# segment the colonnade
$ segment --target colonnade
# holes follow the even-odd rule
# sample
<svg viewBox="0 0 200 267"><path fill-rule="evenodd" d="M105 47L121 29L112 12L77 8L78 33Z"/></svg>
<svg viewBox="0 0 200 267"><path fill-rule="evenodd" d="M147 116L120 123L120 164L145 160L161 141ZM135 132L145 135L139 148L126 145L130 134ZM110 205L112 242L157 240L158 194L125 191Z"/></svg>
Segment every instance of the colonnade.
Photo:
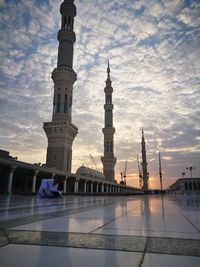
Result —
<svg viewBox="0 0 200 267"><path fill-rule="evenodd" d="M171 193L189 194L193 193L195 194L199 194L200 192L200 178L196 178L194 177L192 178L181 178L177 180L171 185L169 187L167 190L167 192Z"/></svg>
<svg viewBox="0 0 200 267"><path fill-rule="evenodd" d="M58 174L55 172L49 173L48 171L49 178L53 178L56 174L60 176L63 184L63 193L67 193L68 192L76 194L81 193L119 193L126 192L133 193L138 189L115 183L114 183L104 180L89 178L81 176L79 177L73 174L67 175L62 175ZM10 170L8 175L7 192L8 194L12 193L13 189L13 179L15 171L18 167L13 165L14 166L10 166ZM37 179L40 172L41 171L37 169L32 171L33 175L32 176L32 181L31 192L35 194L37 190L36 185ZM68 189L68 181L69 179L72 186L72 188L70 192ZM44 167L42 171L43 173L44 171Z"/></svg>

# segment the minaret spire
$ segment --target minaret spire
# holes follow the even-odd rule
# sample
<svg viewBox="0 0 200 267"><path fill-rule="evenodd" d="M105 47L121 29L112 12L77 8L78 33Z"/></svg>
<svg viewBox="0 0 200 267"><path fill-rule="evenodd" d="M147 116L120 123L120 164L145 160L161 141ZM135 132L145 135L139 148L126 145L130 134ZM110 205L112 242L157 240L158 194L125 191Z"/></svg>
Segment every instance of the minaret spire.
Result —
<svg viewBox="0 0 200 267"><path fill-rule="evenodd" d="M142 164L142 169L143 175L142 173L143 185L143 190L146 191L148 190L148 185L149 173L147 171L147 166L148 164L146 158L146 145L145 141L144 132L142 128L142 143L141 141L142 149L142 159L141 166Z"/></svg>
<svg viewBox="0 0 200 267"><path fill-rule="evenodd" d="M107 73L107 82L109 80L111 83L110 76L110 71L109 58L108 60Z"/></svg>
<svg viewBox="0 0 200 267"><path fill-rule="evenodd" d="M101 159L103 166L103 170L105 177L106 180L113 181L115 180L115 174L114 169L116 162L116 157L114 157L114 137L115 129L113 126L113 109L114 107L112 103L112 97L113 89L111 85L110 74L110 69L109 62L108 60L106 87L104 88L105 96L105 103L104 107L105 113L105 126L102 130L104 135L104 155Z"/></svg>
<svg viewBox="0 0 200 267"><path fill-rule="evenodd" d="M52 77L54 84L54 90L53 109L52 122L48 122L44 123L43 127L48 139L47 157L46 162L47 166L66 171L71 171L72 151L72 144L74 139L78 132L78 130L76 126L72 124L72 109L73 85L77 78L77 76L73 69L73 56L74 44L76 40L76 36L73 30L74 26L74 18L76 15L76 7L74 4L74 0L64 0L60 7L61 19L61 28L58 32L58 43L59 41L58 52L57 66L52 73Z"/></svg>

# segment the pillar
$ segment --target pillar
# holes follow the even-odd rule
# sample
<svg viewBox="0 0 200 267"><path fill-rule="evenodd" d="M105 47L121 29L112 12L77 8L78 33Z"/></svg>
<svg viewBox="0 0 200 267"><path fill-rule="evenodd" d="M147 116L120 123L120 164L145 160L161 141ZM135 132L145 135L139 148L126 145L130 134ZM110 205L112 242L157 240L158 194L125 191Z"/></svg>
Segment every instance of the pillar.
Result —
<svg viewBox="0 0 200 267"><path fill-rule="evenodd" d="M79 179L76 179L75 182L74 192L77 193L78 193L78 191Z"/></svg>
<svg viewBox="0 0 200 267"><path fill-rule="evenodd" d="M16 168L16 166L12 166L9 174L8 181L7 193L9 194L12 193L12 186L13 178L13 174Z"/></svg>
<svg viewBox="0 0 200 267"><path fill-rule="evenodd" d="M99 188L99 183L97 183L96 186L96 191L98 194Z"/></svg>
<svg viewBox="0 0 200 267"><path fill-rule="evenodd" d="M85 180L84 187L84 193L87 193L87 180Z"/></svg>
<svg viewBox="0 0 200 267"><path fill-rule="evenodd" d="M102 194L104 191L104 184L102 182L101 189Z"/></svg>
<svg viewBox="0 0 200 267"><path fill-rule="evenodd" d="M91 193L93 193L93 181L91 184Z"/></svg>
<svg viewBox="0 0 200 267"><path fill-rule="evenodd" d="M32 182L32 193L35 193L36 191L36 181L38 173L40 172L36 170L35 172L34 170L34 174Z"/></svg>
<svg viewBox="0 0 200 267"><path fill-rule="evenodd" d="M64 181L63 188L63 193L66 193L67 191L67 178L69 177L66 176Z"/></svg>

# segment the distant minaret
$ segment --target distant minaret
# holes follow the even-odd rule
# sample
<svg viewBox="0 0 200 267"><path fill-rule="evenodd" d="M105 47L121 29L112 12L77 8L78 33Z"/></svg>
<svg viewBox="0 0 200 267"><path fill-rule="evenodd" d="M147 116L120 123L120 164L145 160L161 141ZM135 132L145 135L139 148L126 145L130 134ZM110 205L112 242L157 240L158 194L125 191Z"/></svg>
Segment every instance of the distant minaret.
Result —
<svg viewBox="0 0 200 267"><path fill-rule="evenodd" d="M104 107L105 111L105 126L102 130L104 135L104 155L101 159L103 166L103 170L105 177L106 180L110 181L114 181L115 179L115 173L114 169L116 162L116 157L114 157L114 137L115 129L113 126L113 110L112 97L113 89L111 85L110 74L110 70L109 63L108 61L107 74L106 87L104 88L105 96L105 103Z"/></svg>
<svg viewBox="0 0 200 267"><path fill-rule="evenodd" d="M76 15L76 7L74 4L74 0L64 0L60 7L60 12L62 17L61 24L61 28L58 33L58 38L59 44L58 53L57 68L54 69L52 73L52 77L54 84L53 114L51 122L45 122L43 127L48 139L48 143L46 163L48 167L50 167L65 171L71 171L72 153L72 144L74 139L78 132L78 128L71 123L72 117L71 113L72 105L73 85L77 78L77 76L73 69L73 48L76 38L76 36L73 30L74 22L74 18Z"/></svg>
<svg viewBox="0 0 200 267"><path fill-rule="evenodd" d="M144 191L148 190L148 185L149 173L147 171L147 166L148 164L146 158L146 152L145 143L144 132L142 129L142 143L141 141L142 149L142 163L141 161L142 168L142 172L143 186L143 190L146 190Z"/></svg>

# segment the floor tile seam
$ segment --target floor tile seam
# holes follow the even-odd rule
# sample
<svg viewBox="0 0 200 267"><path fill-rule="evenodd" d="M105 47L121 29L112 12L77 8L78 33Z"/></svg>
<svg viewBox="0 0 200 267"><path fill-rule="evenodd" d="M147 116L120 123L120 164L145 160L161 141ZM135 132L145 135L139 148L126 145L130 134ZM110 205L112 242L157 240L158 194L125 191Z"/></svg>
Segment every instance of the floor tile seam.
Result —
<svg viewBox="0 0 200 267"><path fill-rule="evenodd" d="M185 216L185 215L178 206L175 205L175 207L179 212L192 226L200 233L200 229L192 222L191 223L190 219Z"/></svg>
<svg viewBox="0 0 200 267"><path fill-rule="evenodd" d="M183 241L192 242L198 242L200 246L200 239L185 238L177 237L165 237L151 236L147 236L139 235L141 236L135 235L123 235L105 234L94 233L72 232L67 232L49 231L30 230L25 230L21 229L19 230L13 229L9 229L3 230L5 229L0 229L4 234L8 235L7 232L18 233L16 232L31 233L50 234L58 235L62 234L65 235L69 234L74 235L81 235L90 236L88 235L99 237L97 236L102 236L105 238L113 237L114 238L122 238L126 239L127 237L128 236L132 238L139 238L143 239L144 238L148 238L148 240L160 240L167 241L172 240L170 241L175 241L175 240L179 242Z"/></svg>
<svg viewBox="0 0 200 267"><path fill-rule="evenodd" d="M200 237L198 238L194 238L188 237L190 238L182 237L173 237L159 236L143 235L130 235L130 233L128 234L124 234L120 235L118 232L118 236L125 236L138 237L142 237L155 238L170 239L176 240L176 239L192 241L200 241ZM98 233L93 232L95 233L91 233L89 234L94 234L98 235L96 234L105 235L112 235L111 233L107 234L103 234L96 232Z"/></svg>
<svg viewBox="0 0 200 267"><path fill-rule="evenodd" d="M20 245L31 246L29 245L37 246L50 247L69 248L87 249L92 250L92 249L97 250L111 251L126 252L130 252L130 253L134 252L138 253L142 253L142 257L138 267L142 267L143 262L146 254L153 254L168 255L181 256L192 257L196 257L200 258L200 255L198 255L194 253L189 253L191 254L177 252L177 253L171 250L170 252L152 250L148 249L147 250L139 249L124 249L109 247L99 247L80 245L63 244L49 243L51 244L36 242L28 242L12 241L12 242L5 244L2 246L0 248L3 247L10 245Z"/></svg>
<svg viewBox="0 0 200 267"><path fill-rule="evenodd" d="M61 235L59 234L68 235L76 235L80 236L80 235L101 237L108 238L110 237L115 238L121 239L122 238L127 239L127 235L123 235L105 234L94 233L80 232L64 232L52 231L46 230L48 231L31 230L15 229L3 229L1 230L7 233L19 233L17 232L27 233L48 234ZM133 235L128 237L135 238L139 238L143 239L147 237L145 236L140 235L142 236ZM152 236L151 238L153 238ZM156 236L155 238L157 238ZM182 238L181 239L182 241Z"/></svg>
<svg viewBox="0 0 200 267"><path fill-rule="evenodd" d="M143 252L142 251L142 256L139 263L138 267L142 267L144 260L147 249L148 243L148 238L147 236L146 240Z"/></svg>
<svg viewBox="0 0 200 267"><path fill-rule="evenodd" d="M12 243L11 242L11 241L8 234L7 233L4 229L0 229L0 233L2 233L5 238L7 242L5 245Z"/></svg>
<svg viewBox="0 0 200 267"><path fill-rule="evenodd" d="M15 245L34 246L50 247L67 248L82 249L97 250L110 251L131 253L135 252L138 253L142 253L142 250L126 250L110 248L106 247L107 248L101 247L102 248L98 247L86 246L63 245L47 244L29 243L25 243L14 242L7 244L0 247L0 248L6 246L11 245Z"/></svg>
<svg viewBox="0 0 200 267"><path fill-rule="evenodd" d="M21 242L20 240L12 240L8 243L10 244L21 245L29 245L44 246L48 247L46 246L61 247L59 248L64 247L77 248L86 249L103 250L126 252L137 252L141 253L143 250L138 248L132 249L122 249L112 246L112 245L108 247L109 246L103 247L105 246L98 247L97 245L97 247L89 245L84 245L80 244L74 245L76 244L59 244L55 241L53 244L52 241L49 243L43 242L45 243L39 242L31 242L30 240L26 242L26 241Z"/></svg>
<svg viewBox="0 0 200 267"><path fill-rule="evenodd" d="M90 244L83 244L84 240L82 239L81 243L79 243L79 238L77 243L74 243L74 235L70 238L70 235L68 240L62 239L63 240L57 239L56 240L54 234L53 236L54 240L52 242L52 236L47 235L47 236L43 235L43 240L37 241L39 240L34 240L31 243L31 239L29 235L28 241L27 241L23 239L14 240L10 239L10 243L13 244L36 245L43 246L70 247L79 248L95 249L112 250L118 251L137 252L139 252L143 253L143 258L145 255L145 253L152 253L174 255L178 255L195 256L200 257L200 254L196 252L196 247L194 247L191 251L191 247L190 246L190 251L189 253L185 253L185 248L184 246L184 251L179 250L175 253L177 245L178 244L172 244L173 247L169 249L169 247L167 252L165 251L165 247L160 249L160 248L156 249L152 243L149 243L152 238L146 238L144 249L140 248L130 247L135 245L132 242L132 244L127 246L127 242L126 244L127 248L120 249L120 248L116 246L112 246L113 243L108 244L107 245L105 240L100 237L99 243L100 245L96 247L94 246L97 239L95 238L94 240L90 240ZM119 243L123 242L123 240L118 240ZM48 237L51 239L48 243ZM138 244L138 238L135 242ZM62 244L59 242L66 242L66 243ZM107 246L103 246L102 244L106 244L106 245ZM141 237L141 242L143 239L143 237ZM124 241L128 241L125 238ZM113 237L112 235L113 239L114 241L114 235ZM80 234L77 236L80 237ZM73 242L73 244L70 243L70 242ZM94 245L91 244L94 242ZM69 243L70 244L67 244L68 241ZM96 234L95 237L97 236Z"/></svg>
<svg viewBox="0 0 200 267"><path fill-rule="evenodd" d="M118 228L105 227L107 228L104 228L104 230L116 230L116 231L120 230L125 231L123 230L128 231L126 230L130 231L128 230L142 232L142 231L151 232L155 232L170 233L176 233L185 234L183 233L188 234L197 234L195 230L195 232L182 232L178 231L180 232L176 231L166 231L150 230L146 230L148 229L141 230L134 228L126 228L128 229L124 228L116 229Z"/></svg>
<svg viewBox="0 0 200 267"><path fill-rule="evenodd" d="M109 251L131 253L141 253L142 255L142 257L138 266L136 267L142 267L143 262L146 254L167 255L179 256L194 257L200 258L200 255L190 255L182 253L175 253L171 252L169 253L157 251L151 251L147 250L145 253L144 250L139 249L129 250L109 248L107 246L106 248L102 247L98 247L84 246L64 245L48 244L29 243L25 243L13 242L12 243L6 244L0 247L0 249L3 247L10 245L17 245L32 246L51 247L65 248L80 249L98 250Z"/></svg>
<svg viewBox="0 0 200 267"><path fill-rule="evenodd" d="M134 208L130 210L125 212L126 213L123 213L120 215L116 217L115 217L111 220L102 225L91 231L88 233L93 233L98 230L111 223L115 221L121 217L122 217L127 214L131 212L137 208Z"/></svg>

